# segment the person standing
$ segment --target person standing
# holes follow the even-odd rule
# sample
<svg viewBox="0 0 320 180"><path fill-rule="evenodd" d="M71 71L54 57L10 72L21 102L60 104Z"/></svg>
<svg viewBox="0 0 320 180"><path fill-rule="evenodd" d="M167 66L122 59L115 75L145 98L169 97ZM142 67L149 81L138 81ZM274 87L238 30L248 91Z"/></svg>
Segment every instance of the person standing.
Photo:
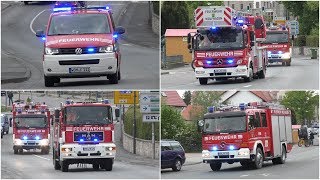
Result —
<svg viewBox="0 0 320 180"><path fill-rule="evenodd" d="M12 105L13 105L13 93L10 91L9 90L7 97L8 95L9 102L9 106ZM10 103L11 101L11 105Z"/></svg>

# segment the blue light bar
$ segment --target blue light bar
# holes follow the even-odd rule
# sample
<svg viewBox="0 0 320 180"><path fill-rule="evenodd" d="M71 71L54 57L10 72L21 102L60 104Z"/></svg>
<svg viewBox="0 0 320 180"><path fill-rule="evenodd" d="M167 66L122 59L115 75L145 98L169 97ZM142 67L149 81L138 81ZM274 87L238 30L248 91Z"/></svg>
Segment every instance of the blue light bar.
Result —
<svg viewBox="0 0 320 180"><path fill-rule="evenodd" d="M36 136L35 139L38 140L41 138L38 136Z"/></svg>
<svg viewBox="0 0 320 180"><path fill-rule="evenodd" d="M88 50L87 48L88 52L94 52L94 48L88 48Z"/></svg>
<svg viewBox="0 0 320 180"><path fill-rule="evenodd" d="M66 104L71 104L71 100L66 100Z"/></svg>
<svg viewBox="0 0 320 180"><path fill-rule="evenodd" d="M282 51L280 51L277 53L282 54Z"/></svg>
<svg viewBox="0 0 320 180"><path fill-rule="evenodd" d="M230 59L226 61L230 64L231 64L235 61L232 59Z"/></svg>
<svg viewBox="0 0 320 180"><path fill-rule="evenodd" d="M210 65L214 62L209 60L208 60L205 62L209 65Z"/></svg>
<svg viewBox="0 0 320 180"><path fill-rule="evenodd" d="M83 142L84 140L85 139L80 139L80 142Z"/></svg>
<svg viewBox="0 0 320 180"><path fill-rule="evenodd" d="M237 23L242 24L244 23L244 20L240 19L237 21Z"/></svg>
<svg viewBox="0 0 320 180"><path fill-rule="evenodd" d="M17 111L18 113L22 113L22 109L20 108L18 108Z"/></svg>
<svg viewBox="0 0 320 180"><path fill-rule="evenodd" d="M245 110L245 103L240 103L239 106L240 110Z"/></svg>
<svg viewBox="0 0 320 180"><path fill-rule="evenodd" d="M111 102L107 99L104 99L103 102L105 104L109 104Z"/></svg>
<svg viewBox="0 0 320 180"><path fill-rule="evenodd" d="M46 37L44 37L40 38L44 41L46 40Z"/></svg>
<svg viewBox="0 0 320 180"><path fill-rule="evenodd" d="M29 138L26 136L24 136L23 139L26 140Z"/></svg>
<svg viewBox="0 0 320 180"><path fill-rule="evenodd" d="M118 38L118 36L119 35L115 34L114 33L113 38Z"/></svg>
<svg viewBox="0 0 320 180"><path fill-rule="evenodd" d="M99 139L94 139L95 142L99 141L97 140Z"/></svg>
<svg viewBox="0 0 320 180"><path fill-rule="evenodd" d="M213 113L215 111L215 107L213 106L209 107L208 106L208 111L209 113Z"/></svg>
<svg viewBox="0 0 320 180"><path fill-rule="evenodd" d="M210 27L210 29L215 30L216 28L217 27L214 26Z"/></svg>
<svg viewBox="0 0 320 180"><path fill-rule="evenodd" d="M230 150L234 150L235 147L232 145L230 145L229 148Z"/></svg>
<svg viewBox="0 0 320 180"><path fill-rule="evenodd" d="M108 10L111 8L108 6L106 6L105 9Z"/></svg>
<svg viewBox="0 0 320 180"><path fill-rule="evenodd" d="M58 8L54 8L53 10L54 12L61 11L71 11L71 7L60 7Z"/></svg>
<svg viewBox="0 0 320 180"><path fill-rule="evenodd" d="M217 149L217 147L215 146L211 149L214 151L218 150Z"/></svg>

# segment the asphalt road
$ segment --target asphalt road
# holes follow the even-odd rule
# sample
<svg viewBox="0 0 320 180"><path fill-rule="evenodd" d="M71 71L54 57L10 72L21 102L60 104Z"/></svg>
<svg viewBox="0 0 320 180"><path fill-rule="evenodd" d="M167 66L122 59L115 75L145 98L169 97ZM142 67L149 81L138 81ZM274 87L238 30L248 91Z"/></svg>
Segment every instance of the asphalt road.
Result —
<svg viewBox="0 0 320 180"><path fill-rule="evenodd" d="M164 71L170 74L165 74L161 75L161 88L166 89L170 89L174 90L178 89L191 90L231 90L229 89L255 90L259 89L278 90L282 89L317 90L319 87L319 60L311 60L310 57L298 57L293 59L290 67L273 64L267 68L266 79L255 79L251 82L246 83L241 79L237 80L221 81L219 82L211 80L208 83L208 85L200 85L198 80L196 79L193 71L189 64L189 67L178 68L170 70Z"/></svg>
<svg viewBox="0 0 320 180"><path fill-rule="evenodd" d="M288 157L285 164L279 165L273 165L271 161L265 162L263 167L257 170L249 169L245 169L238 163L231 164L224 163L220 171L213 172L208 164L203 163L192 165L187 166L183 166L181 172L174 172L170 169L161 171L161 178L164 179L319 179L319 146L302 147L294 146L294 147L291 153L288 153ZM199 163L201 160L199 158Z"/></svg>
<svg viewBox="0 0 320 180"><path fill-rule="evenodd" d="M2 11L1 26L2 39L1 43L2 47L2 58L7 58L12 57L23 62L27 68L31 70L31 77L26 81L18 83L10 83L2 84L2 89L47 89L44 85L42 64L43 42L34 35L33 31L45 28L49 17L51 4L43 3L34 3L26 6L21 2L16 2L9 7ZM159 49L143 47L125 41L120 39L120 47L122 55L121 74L122 80L116 85L111 85L106 77L62 79L61 83L50 89L137 89L159 89ZM120 15L126 12L127 5L131 2L112 1L108 3L113 11L114 20L117 22L121 19ZM105 5L107 2L90 2L91 5ZM132 10L125 15L128 16L133 16ZM133 2L134 3L144 3L142 2Z"/></svg>

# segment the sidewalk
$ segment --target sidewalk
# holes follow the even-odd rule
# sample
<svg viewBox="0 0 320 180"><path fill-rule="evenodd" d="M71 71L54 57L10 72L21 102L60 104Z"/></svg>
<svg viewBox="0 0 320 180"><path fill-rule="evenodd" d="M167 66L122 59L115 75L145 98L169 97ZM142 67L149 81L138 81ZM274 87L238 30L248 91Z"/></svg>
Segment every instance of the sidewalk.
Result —
<svg viewBox="0 0 320 180"><path fill-rule="evenodd" d="M185 166L198 164L202 163L202 153L187 153L185 154L186 158L186 161L184 165Z"/></svg>
<svg viewBox="0 0 320 180"><path fill-rule="evenodd" d="M121 37L126 41L133 44L138 44L138 45L150 48L159 49L159 36L155 34L152 30L151 24L148 23L149 17L149 4L145 2L129 2L127 8L125 12L127 13L123 14L118 23L119 26L123 26L124 27L126 31Z"/></svg>
<svg viewBox="0 0 320 180"><path fill-rule="evenodd" d="M194 71L191 66L190 64L186 65L182 66L184 67L172 68L174 69L165 70L161 69L161 75L168 74L184 73L194 73Z"/></svg>

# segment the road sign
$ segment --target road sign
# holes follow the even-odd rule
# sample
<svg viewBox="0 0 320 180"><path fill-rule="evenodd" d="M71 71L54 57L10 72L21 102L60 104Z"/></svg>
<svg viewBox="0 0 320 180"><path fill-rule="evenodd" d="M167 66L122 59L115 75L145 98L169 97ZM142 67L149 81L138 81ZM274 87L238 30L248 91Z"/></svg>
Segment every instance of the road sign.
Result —
<svg viewBox="0 0 320 180"><path fill-rule="evenodd" d="M293 35L298 35L299 33L299 25L298 21L294 20L293 21L289 21L288 25L290 26L290 34Z"/></svg>
<svg viewBox="0 0 320 180"><path fill-rule="evenodd" d="M135 91L115 91L114 94L114 103L117 104L134 104L134 95ZM136 104L138 104L139 103L138 92L136 92Z"/></svg>
<svg viewBox="0 0 320 180"><path fill-rule="evenodd" d="M160 100L159 98L159 94L158 92L154 93L146 92L140 92L140 104L159 104Z"/></svg>
<svg viewBox="0 0 320 180"><path fill-rule="evenodd" d="M141 105L140 103L140 112L143 113L159 113L159 104L153 104Z"/></svg>
<svg viewBox="0 0 320 180"><path fill-rule="evenodd" d="M159 122L160 116L159 114L143 114L143 122Z"/></svg>

